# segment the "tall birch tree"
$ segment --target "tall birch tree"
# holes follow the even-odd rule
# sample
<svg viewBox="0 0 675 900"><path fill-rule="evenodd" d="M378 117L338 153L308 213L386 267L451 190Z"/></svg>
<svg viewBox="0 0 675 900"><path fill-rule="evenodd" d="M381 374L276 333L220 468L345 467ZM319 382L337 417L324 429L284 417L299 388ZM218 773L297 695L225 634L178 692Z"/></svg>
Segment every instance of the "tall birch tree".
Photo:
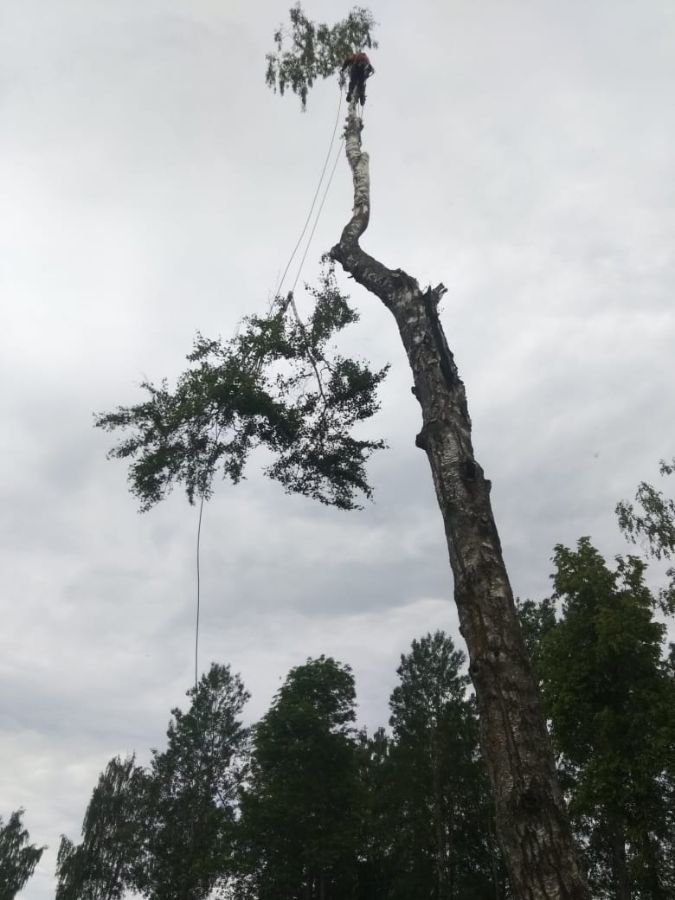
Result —
<svg viewBox="0 0 675 900"><path fill-rule="evenodd" d="M330 355L329 338L357 317L335 285L332 265L337 264L390 310L409 361L423 422L415 444L427 453L446 536L461 630L467 645L480 720L481 743L494 795L497 831L514 892L522 900L585 900L589 895L578 861L566 810L557 781L553 753L519 625L490 500L490 484L474 455L465 388L439 318L439 304L446 290L443 284L424 288L406 271L387 267L359 246L370 220L370 160L362 145L363 122L353 101L348 109L344 144L353 179L354 211L329 255L330 264L315 295L316 305L308 326L288 318L295 308L292 295L276 299L269 316L248 319L244 333L227 344L199 338L189 359L193 367L179 379L176 391L146 383L147 402L99 416L97 424L107 430L129 430L133 432L110 455L130 459L130 487L147 509L179 482L191 498L209 495L216 470L237 482L252 447L264 445L275 458L266 471L287 489L342 508L354 508L358 494L370 495L364 463L383 442L356 440L351 428L377 411L376 390L385 372L371 372L366 364ZM314 81L337 75L348 52L373 46L374 21L368 10L358 7L334 26L312 23L297 5L290 12L290 29L279 28L274 36L276 49L268 55L266 79L272 89L298 94L304 109ZM291 367L291 375L277 373L279 362ZM314 375L316 388L306 388Z"/></svg>
<svg viewBox="0 0 675 900"><path fill-rule="evenodd" d="M558 900L590 896L580 869L567 814L557 780L554 760L536 685L530 669L490 500L490 484L474 455L466 393L439 317L439 304L446 290L443 284L421 288L417 280L400 268L390 269L359 246L370 221L370 160L362 145L363 124L355 97L349 105L345 130L345 149L353 180L353 211L330 255L357 282L382 302L392 315L409 362L414 382L413 392L421 407L422 426L415 443L428 457L446 536L461 630L466 641L480 718L481 742L494 793L498 834L516 896L529 900ZM366 11L355 9L342 26L313 25L296 6L291 12L291 31L286 36L281 28L275 35L277 50L268 56L267 84L282 91L289 85L305 105L313 80L333 64L330 74L340 67L345 52L371 46L372 19ZM361 34L352 26L355 19L363 26Z"/></svg>

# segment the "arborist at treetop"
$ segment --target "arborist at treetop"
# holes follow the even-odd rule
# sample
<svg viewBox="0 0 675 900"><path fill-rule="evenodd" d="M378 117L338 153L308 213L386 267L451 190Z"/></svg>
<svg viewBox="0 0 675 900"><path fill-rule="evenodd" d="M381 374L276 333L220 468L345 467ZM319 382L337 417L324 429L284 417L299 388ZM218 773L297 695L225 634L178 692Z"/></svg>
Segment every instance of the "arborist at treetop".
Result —
<svg viewBox="0 0 675 900"><path fill-rule="evenodd" d="M346 59L342 67L343 72L350 66L350 77L347 98L347 102L351 102L354 92L356 92L356 99L363 106L366 100L365 89L365 85L366 79L372 75L375 71L370 62L369 58L365 52L361 51L350 54Z"/></svg>

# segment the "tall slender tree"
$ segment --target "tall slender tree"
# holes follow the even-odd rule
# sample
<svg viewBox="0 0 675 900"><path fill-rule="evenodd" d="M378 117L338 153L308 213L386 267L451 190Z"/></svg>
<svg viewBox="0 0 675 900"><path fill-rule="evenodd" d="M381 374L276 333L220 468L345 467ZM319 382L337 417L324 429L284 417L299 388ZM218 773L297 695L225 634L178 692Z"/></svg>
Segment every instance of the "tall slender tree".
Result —
<svg viewBox="0 0 675 900"><path fill-rule="evenodd" d="M119 900L130 881L142 838L143 822L142 799L146 780L144 771L136 765L132 755L126 759L113 758L100 776L86 811L82 827L82 841L77 845L62 835L57 858L57 877L56 900Z"/></svg>
<svg viewBox="0 0 675 900"><path fill-rule="evenodd" d="M467 644L479 712L482 744L493 788L498 832L515 894L528 900L588 897L557 779L554 761L536 685L529 666L490 501L490 485L474 455L466 393L439 317L439 304L446 290L443 284L425 288L401 268L391 269L359 247L370 220L370 185L369 158L362 146L363 123L354 98L349 108L345 131L346 154L353 178L353 212L330 256L356 281L383 303L393 316L409 362L422 415L422 426L415 443L427 453L445 530L461 630ZM305 105L313 79L323 71L315 59L338 58L346 30L311 23L296 5L291 14L291 35L286 45L282 29L276 33L277 51L268 57L268 84L282 89L287 82ZM363 31L350 49L359 49L371 43L372 18L358 9L351 15L361 15ZM316 51L326 43L333 48L333 56L326 50Z"/></svg>
<svg viewBox="0 0 675 900"><path fill-rule="evenodd" d="M55 900L118 900L130 889L154 900L203 900L217 883L231 874L231 859L239 788L246 764L248 734L239 717L248 696L238 675L233 674L228 666L214 665L188 693L192 703L186 712L174 708L167 732L167 748L161 752L155 750L148 769L137 766L133 757L112 759L100 777L84 817L81 843L75 846L67 837L62 838L57 861L58 883Z"/></svg>
<svg viewBox="0 0 675 900"><path fill-rule="evenodd" d="M353 730L355 693L352 670L330 658L319 657L291 670L268 712L254 730L250 783L242 798L241 840L243 867L249 878L250 895L258 900L349 900L358 896L358 840L361 800L356 738Z"/></svg>
<svg viewBox="0 0 675 900"><path fill-rule="evenodd" d="M359 900L390 900L395 894L401 867L401 858L396 856L397 851L396 830L393 825L396 811L399 807L393 774L392 755L393 739L381 726L371 736L363 729L358 736L359 746L358 755L362 793L360 807L360 831L358 837L360 862L359 867Z"/></svg>
<svg viewBox="0 0 675 900"><path fill-rule="evenodd" d="M192 703L186 713L174 708L167 733L167 748L162 752L154 752L148 775L144 799L145 813L145 836L132 886L152 900L201 900L209 895L219 880L226 877L230 870L239 787L243 776L248 734L241 721L241 712L249 696L238 675L232 673L229 666L214 665L188 693Z"/></svg>
<svg viewBox="0 0 675 900"><path fill-rule="evenodd" d="M542 680L546 710L550 716L564 784L570 796L573 818L585 848L595 898L664 900L675 895L675 680L663 655L665 627L653 618L657 600L644 583L645 563L635 557L619 558L613 571L586 537L572 550L559 545L555 551L554 595L561 607L561 617L552 624L547 612L537 655L537 670Z"/></svg>
<svg viewBox="0 0 675 900"><path fill-rule="evenodd" d="M442 631L413 642L409 653L402 656L398 672L400 682L391 695L390 704L394 741L390 756L397 805L392 824L396 830L394 855L401 861L409 859L409 866L400 866L393 897L434 898L445 900L497 897L503 894L499 872L495 883L495 847L493 843L491 823L493 815L486 774L479 754L477 721L474 702L467 694L468 678L462 672L466 657Z"/></svg>

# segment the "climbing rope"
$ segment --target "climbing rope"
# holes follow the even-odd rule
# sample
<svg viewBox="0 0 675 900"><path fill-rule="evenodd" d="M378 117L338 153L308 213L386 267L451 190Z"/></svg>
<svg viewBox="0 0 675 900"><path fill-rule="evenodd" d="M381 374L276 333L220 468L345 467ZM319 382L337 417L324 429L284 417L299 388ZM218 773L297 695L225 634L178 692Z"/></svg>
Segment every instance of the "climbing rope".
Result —
<svg viewBox="0 0 675 900"><path fill-rule="evenodd" d="M196 556L196 609L195 636L195 691L197 690L198 684L198 662L199 640L200 608L200 549L201 533L204 503L205 498L203 492L201 495L198 522Z"/></svg>
<svg viewBox="0 0 675 900"><path fill-rule="evenodd" d="M301 274L303 266L305 261L323 209L339 160L344 142L344 137L342 137L337 151L330 175L325 188L321 202L317 211L313 226L310 232L304 252L302 257L290 292L293 293Z"/></svg>
<svg viewBox="0 0 675 900"><path fill-rule="evenodd" d="M299 237L292 251L288 261L275 292L274 296L275 300L279 296L282 286L308 227L317 199L319 195L328 164L330 159L337 130L339 124L341 111L343 93L341 86L337 113L327 153L323 165L318 183L309 210ZM297 275L295 283L297 283L300 274Z"/></svg>
<svg viewBox="0 0 675 900"><path fill-rule="evenodd" d="M309 225L317 202L332 153L341 113L343 90L340 84L340 94L337 113L329 146L313 198L299 237L291 253L270 305L270 311L279 297L283 284ZM288 298L294 316L302 332L306 335L305 327L294 300L294 291L298 282L313 238L336 170L344 140L344 135L340 142L330 174L327 182L291 289ZM198 668L201 586L200 546L205 495L202 491L200 498L196 547L196 605L194 659L195 681L195 691L198 686ZM308 358L314 370L320 392L323 398L323 388L317 364L307 342Z"/></svg>
<svg viewBox="0 0 675 900"><path fill-rule="evenodd" d="M320 395L325 402L323 385L317 362L311 349L307 335L306 327L300 315L295 302L294 295L295 288L300 277L322 210L335 173L344 141L344 136L340 142L329 178L311 230L292 286L287 299L297 323L305 339L307 355L315 374Z"/></svg>

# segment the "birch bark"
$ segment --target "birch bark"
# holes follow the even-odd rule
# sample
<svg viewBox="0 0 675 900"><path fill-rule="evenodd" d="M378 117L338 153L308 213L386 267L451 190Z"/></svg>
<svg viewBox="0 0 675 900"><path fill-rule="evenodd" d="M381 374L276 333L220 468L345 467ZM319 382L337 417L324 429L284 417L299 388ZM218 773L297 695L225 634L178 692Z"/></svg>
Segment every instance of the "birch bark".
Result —
<svg viewBox="0 0 675 900"><path fill-rule="evenodd" d="M415 443L427 453L444 524L461 630L467 646L480 717L481 742L495 798L497 831L514 892L519 900L580 900L590 899L578 862L566 811L557 782L554 761L536 688L527 659L490 502L490 484L474 456L465 390L438 317L438 304L446 290L442 284L422 290L416 280L401 269L389 269L361 249L358 241L368 227L370 211L369 159L361 144L362 123L351 103L345 131L346 155L353 175L354 211L331 255L354 279L383 302L395 319L413 373L414 392L422 411L422 427Z"/></svg>

